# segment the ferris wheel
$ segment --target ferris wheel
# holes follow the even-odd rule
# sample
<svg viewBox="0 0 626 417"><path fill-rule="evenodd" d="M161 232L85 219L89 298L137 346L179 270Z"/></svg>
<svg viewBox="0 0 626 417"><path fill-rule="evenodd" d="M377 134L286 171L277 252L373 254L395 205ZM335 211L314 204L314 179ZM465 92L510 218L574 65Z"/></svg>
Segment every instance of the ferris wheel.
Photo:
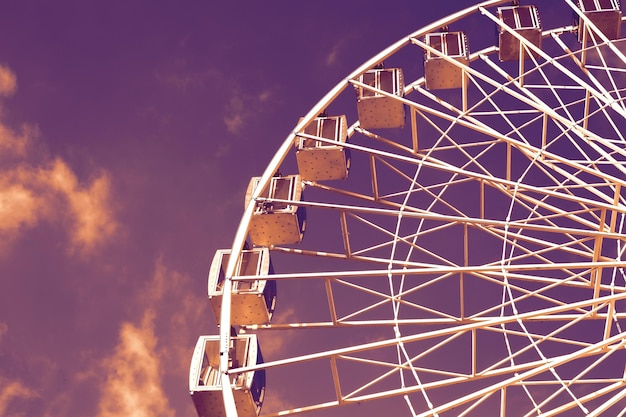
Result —
<svg viewBox="0 0 626 417"><path fill-rule="evenodd" d="M559 22L541 21L541 6L493 0L462 10L412 33L368 60L329 92L299 122L278 149L262 175L251 179L245 199L245 210L232 247L216 252L209 274L208 294L221 334L199 337L190 369L190 391L199 416L271 417L305 413L314 416L376 415L413 416L626 416L626 99L626 43L619 37L623 18L617 0L540 2L558 9ZM471 39L486 27L496 27L495 42L483 45Z"/></svg>

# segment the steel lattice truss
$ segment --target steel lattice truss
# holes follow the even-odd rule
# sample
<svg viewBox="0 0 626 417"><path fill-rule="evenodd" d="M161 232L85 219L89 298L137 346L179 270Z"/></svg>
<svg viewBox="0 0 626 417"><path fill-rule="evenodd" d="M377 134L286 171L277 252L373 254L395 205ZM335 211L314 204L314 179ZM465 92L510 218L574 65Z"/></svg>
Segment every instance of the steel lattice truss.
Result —
<svg viewBox="0 0 626 417"><path fill-rule="evenodd" d="M266 405L261 414L271 416L320 410L321 415L373 415L391 411L394 415L445 416L626 415L626 283L624 269L626 262L626 139L626 42L608 40L570 0L547 6L576 11L589 30L580 43L576 25L543 29L540 49L499 20L494 9L509 2L490 1L451 16L418 31L378 54L336 87L301 120L270 163L261 181L261 188L279 167L285 173L297 173L293 163L294 140L303 137L329 143L329 139L303 134L303 127L324 110L329 114L347 114L350 124L346 146L351 152L350 176L342 181L305 181L304 200L282 202L306 207L308 218L305 239L298 245L271 246L276 275L228 277L233 282L269 278L277 280L280 298L271 325L241 326L240 332L257 332L261 347L282 343L283 349L267 349L264 364L228 370L230 374L265 369L268 376ZM427 52L463 69L461 89L427 90L423 71L406 82L401 98L361 82L358 75L384 61L385 67L413 65ZM448 57L425 43L424 36L444 26L460 30L479 25L497 26L521 42L524 59L500 63L497 46L470 44L469 65ZM401 129L364 129L354 116L354 88L360 88L405 103L407 124ZM266 200L256 193L244 216L232 250L241 250L253 204ZM228 318L222 317L222 338L228 339Z"/></svg>

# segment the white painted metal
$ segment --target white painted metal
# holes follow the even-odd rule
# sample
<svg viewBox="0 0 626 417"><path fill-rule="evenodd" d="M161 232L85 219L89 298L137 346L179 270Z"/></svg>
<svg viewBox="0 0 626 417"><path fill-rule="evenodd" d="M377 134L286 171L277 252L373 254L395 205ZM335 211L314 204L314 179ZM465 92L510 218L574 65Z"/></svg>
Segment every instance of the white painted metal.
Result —
<svg viewBox="0 0 626 417"><path fill-rule="evenodd" d="M310 412L314 415L373 415L452 416L623 415L626 408L626 189L626 62L621 41L609 41L571 0L538 5L543 25L541 49L496 17L496 9L511 1L487 1L428 25L385 49L345 78L301 119L279 148L251 193L234 240L224 280L220 322L220 367L225 382L231 374L264 369L269 377L264 415L278 416ZM229 369L231 293L234 282L270 277L236 275L236 260L244 247L257 203L264 201L299 204L312 214L302 244L269 246L278 261L276 274L281 302L270 323L237 327L237 332L257 332L262 349L265 341L273 346L263 364ZM261 198L278 168L286 175L299 174L293 162L297 135L331 104L336 114L345 114L352 125L342 146L352 154L350 173L345 181L304 180L307 191L303 202ZM359 76L384 61L402 67L395 57L412 55L417 63L425 51L460 69L464 77L460 89L427 91L424 76L405 80L404 95L398 96L361 83ZM402 103L410 115L403 129L364 128L357 122L353 86ZM423 41L426 34L451 26L467 33L471 52L469 64L446 56ZM473 42L472 33L495 26L520 42L520 62L499 62L497 46ZM572 9L594 36L585 37L583 49L571 20ZM230 384L223 383L226 416L238 416ZM554 23L541 8L554 7L565 20ZM353 107L342 108L352 97ZM314 138L332 145L332 139Z"/></svg>

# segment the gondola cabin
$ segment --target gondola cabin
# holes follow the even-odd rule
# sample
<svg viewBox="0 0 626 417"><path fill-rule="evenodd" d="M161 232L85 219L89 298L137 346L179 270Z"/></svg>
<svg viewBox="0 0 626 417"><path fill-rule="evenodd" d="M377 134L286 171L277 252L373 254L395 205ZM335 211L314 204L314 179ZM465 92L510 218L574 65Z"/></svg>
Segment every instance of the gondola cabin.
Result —
<svg viewBox="0 0 626 417"><path fill-rule="evenodd" d="M306 215L305 208L298 206L297 202L302 200L302 180L300 175L290 175L288 176L276 176L271 178L269 184L259 196L262 200L257 202L249 227L249 238L253 245L268 247L274 245L298 243L302 240L306 224ZM248 204L262 177L253 177L249 184L246 195L246 205Z"/></svg>
<svg viewBox="0 0 626 417"><path fill-rule="evenodd" d="M541 49L542 31L538 11L535 6L530 5L528 6L519 6L503 7L498 9L498 17L503 23L530 43ZM521 46L520 41L508 30L499 25L499 57L500 61L509 61L521 59L520 52Z"/></svg>
<svg viewBox="0 0 626 417"><path fill-rule="evenodd" d="M436 51L429 50L425 50L425 80L426 88L430 90L458 88L462 87L463 83L463 74L462 65L469 66L469 54L465 32L442 32L440 33L431 33L425 35L425 43ZM451 62L442 56L447 57L457 62Z"/></svg>
<svg viewBox="0 0 626 417"><path fill-rule="evenodd" d="M219 336L200 336L194 349L190 369L189 389L198 417L226 417L222 388L220 361L220 340ZM265 390L265 370L258 370L231 374L230 379L238 417L257 417L259 413L263 402ZM233 336L230 341L229 364L229 369L234 369L251 366L263 363L256 336L252 334Z"/></svg>
<svg viewBox="0 0 626 417"><path fill-rule="evenodd" d="M231 296L231 325L239 325L268 324L274 311L276 300L276 280L258 279L259 280L233 281ZM211 306L217 322L220 322L223 288L226 270L231 254L231 250L218 250L215 254L209 271L208 284L208 294ZM266 276L273 273L268 248L254 248L249 250L243 250L239 257L234 276L257 276L262 275Z"/></svg>
<svg viewBox="0 0 626 417"><path fill-rule="evenodd" d="M405 108L403 103L395 97L403 97L404 93L404 87L403 74L401 68L375 68L363 73L359 78L359 82L368 87L358 85L356 88L357 96L357 110L360 126L365 129L384 128L400 128L404 126L405 120ZM390 94L390 96L384 95L376 89Z"/></svg>
<svg viewBox="0 0 626 417"><path fill-rule="evenodd" d="M303 180L317 181L343 179L347 178L350 162L348 149L343 146L347 138L347 123L345 114L340 116L321 116L316 118L304 128L301 135L296 135L296 156L299 173ZM322 138L331 142L320 140L315 138Z"/></svg>
<svg viewBox="0 0 626 417"><path fill-rule="evenodd" d="M583 14L610 40L614 40L619 38L620 33L622 13L620 9L618 0L579 0L579 6ZM578 31L579 41L583 42L586 36L587 42L591 36L595 37L596 42L600 43L601 41L598 36L592 33L585 24L583 19L579 19L579 29Z"/></svg>

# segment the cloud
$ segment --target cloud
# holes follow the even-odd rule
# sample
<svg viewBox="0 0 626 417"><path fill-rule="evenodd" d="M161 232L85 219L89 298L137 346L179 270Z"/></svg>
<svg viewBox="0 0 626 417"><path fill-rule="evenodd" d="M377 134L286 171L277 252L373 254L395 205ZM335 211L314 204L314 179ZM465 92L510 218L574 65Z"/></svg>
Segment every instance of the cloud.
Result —
<svg viewBox="0 0 626 417"><path fill-rule="evenodd" d="M345 37L338 40L334 42L332 46L326 55L324 59L325 65L328 67L333 67L340 63L340 59L343 52L353 41L358 40L358 35L351 33Z"/></svg>
<svg viewBox="0 0 626 417"><path fill-rule="evenodd" d="M13 129L0 119L0 253L5 253L12 242L27 230L36 226L43 220L62 219L58 224L69 225L70 243L70 252L88 252L110 239L118 228L112 207L112 182L108 173L102 170L87 183L80 181L70 167L60 158L41 157L35 146L39 132L37 128L31 125L24 124L19 131ZM7 96L14 93L16 89L15 75L9 68L0 65L0 96Z"/></svg>
<svg viewBox="0 0 626 417"><path fill-rule="evenodd" d="M28 146L31 142L33 138L37 136L38 132L37 128L32 126L26 125L22 126L21 132L17 132L0 123L0 156L5 159L9 156L18 156L22 157L26 156Z"/></svg>
<svg viewBox="0 0 626 417"><path fill-rule="evenodd" d="M242 131L246 119L249 117L246 108L245 101L248 101L247 97L239 93L231 96L228 104L225 110L225 114L223 120L229 133L238 134Z"/></svg>
<svg viewBox="0 0 626 417"><path fill-rule="evenodd" d="M27 387L20 381L16 379L9 379L1 375L0 376L0 416L7 416L12 402L17 399L26 399L37 398L38 396L37 392ZM3 337L8 331L8 326L6 323L0 322L0 343Z"/></svg>
<svg viewBox="0 0 626 417"><path fill-rule="evenodd" d="M260 343L263 356L266 360L273 360L284 357L286 352L290 350L290 344L297 341L297 331L289 330L277 332L272 332L270 337L268 334L260 334L259 337L261 338ZM286 323L295 322L296 310L294 307L290 307L286 308L283 306L276 310L274 317L272 319L273 322L282 323Z"/></svg>
<svg viewBox="0 0 626 417"><path fill-rule="evenodd" d="M338 56L340 52L341 46L340 44L335 44L327 55L325 60L326 66L330 67L334 66L337 61Z"/></svg>
<svg viewBox="0 0 626 417"><path fill-rule="evenodd" d="M168 364L168 369L185 370L184 374L177 375L186 381L189 366L193 347L198 336L198 329L206 327L207 318L211 316L205 294L199 293L190 277L168 268L162 257L157 260L152 279L142 293L143 297L142 304L148 310L167 313L157 317L158 327L158 332L168 339L167 347L163 345L160 351L161 359Z"/></svg>
<svg viewBox="0 0 626 417"><path fill-rule="evenodd" d="M72 241L75 247L90 249L113 235L117 227L110 205L110 179L107 173L103 173L97 177L88 185L84 187L79 186L76 176L62 160L56 159L49 170L43 170L44 183L48 183L52 189L57 191L66 198L73 219L72 236Z"/></svg>
<svg viewBox="0 0 626 417"><path fill-rule="evenodd" d="M157 340L154 331L154 314L146 313L139 326L129 323L123 323L120 330L120 341L113 355L105 361L105 367L108 374L103 389L99 404L97 417L124 417L128 416L141 417L159 416L163 417L174 416L175 412L170 408L167 397L161 385L161 374L160 361L156 350Z"/></svg>
<svg viewBox="0 0 626 417"><path fill-rule="evenodd" d="M127 311L129 315L125 320L117 321L117 338L110 347L104 339L81 349L74 355L70 364L60 365L38 355L28 354L29 370L33 371L32 378L22 378L37 387L38 401L26 404L11 393L11 402L5 414L0 408L0 416L18 417L17 412L38 409L37 413L31 412L27 415L39 415L46 417L85 415L96 417L170 417L194 415L193 404L186 389L190 362L195 341L204 328L210 315L205 295L194 288L195 282L186 275L168 268L162 258L158 258L155 263L154 271L136 293L127 294L127 298L132 300ZM0 340L9 328L0 321ZM0 375L0 394L5 387Z"/></svg>
<svg viewBox="0 0 626 417"><path fill-rule="evenodd" d="M223 122L230 133L237 135L241 134L245 129L246 124L255 117L259 117L263 112L264 104L273 98L274 94L269 90L264 90L256 94L243 93L240 89L234 89L231 94L229 101L224 110Z"/></svg>
<svg viewBox="0 0 626 417"><path fill-rule="evenodd" d="M77 177L64 161L58 158L46 166L37 168L22 166L0 172L0 235L3 239L5 247L27 229L34 227L41 221L60 218L67 220L59 224L67 224L71 240L70 249L85 252L92 250L113 236L118 226L111 205L111 179L105 171L86 184L80 184Z"/></svg>
<svg viewBox="0 0 626 417"><path fill-rule="evenodd" d="M38 197L33 189L27 184L30 181L22 181L23 175L18 174L18 170L0 172L0 254L5 254L13 241L23 233L26 229L34 227L45 215L48 209L44 202ZM29 176L32 178L37 176L31 172Z"/></svg>
<svg viewBox="0 0 626 417"><path fill-rule="evenodd" d="M25 399L34 398L38 396L36 392L28 388L23 384L16 380L9 380L0 376L0 415L6 416L12 401L16 399Z"/></svg>
<svg viewBox="0 0 626 417"><path fill-rule="evenodd" d="M15 74L6 66L0 65L0 96L8 97L14 94L17 89L17 83Z"/></svg>
<svg viewBox="0 0 626 417"><path fill-rule="evenodd" d="M32 192L20 184L4 184L0 183L0 234L11 234L15 233L23 227L30 226L36 223L38 217L36 200Z"/></svg>
<svg viewBox="0 0 626 417"><path fill-rule="evenodd" d="M190 92L199 90L205 88L209 82L213 84L219 84L221 81L221 74L217 69L211 68L200 71L189 69L188 63L183 60L177 60L170 64L172 68L161 69L154 72L154 77L159 84L166 86L184 94Z"/></svg>
<svg viewBox="0 0 626 417"><path fill-rule="evenodd" d="M201 70L193 69L188 61L183 59L174 59L162 68L155 70L154 78L159 85L182 94L186 94L210 89L210 95L216 102L223 103L221 109L223 124L227 131L234 135L241 135L245 130L248 123L263 114L265 110L265 104L276 96L275 88L263 88L251 92L250 85L259 85L259 83L251 80L242 81L236 73L227 73L213 67L205 68ZM241 85L247 86L243 89Z"/></svg>
<svg viewBox="0 0 626 417"><path fill-rule="evenodd" d="M200 324L207 320L206 298L195 293L192 280L187 276L167 268L161 257L156 261L154 274L137 299L137 320L122 322L119 332L119 342L110 355L103 360L100 367L105 371L106 379L101 386L97 417L146 417L151 416L170 417L176 415L169 403L176 400L166 387L172 385L184 387L187 382L191 354ZM185 397L188 402L189 411L192 412L192 401ZM186 397L186 393L183 387L179 393Z"/></svg>

